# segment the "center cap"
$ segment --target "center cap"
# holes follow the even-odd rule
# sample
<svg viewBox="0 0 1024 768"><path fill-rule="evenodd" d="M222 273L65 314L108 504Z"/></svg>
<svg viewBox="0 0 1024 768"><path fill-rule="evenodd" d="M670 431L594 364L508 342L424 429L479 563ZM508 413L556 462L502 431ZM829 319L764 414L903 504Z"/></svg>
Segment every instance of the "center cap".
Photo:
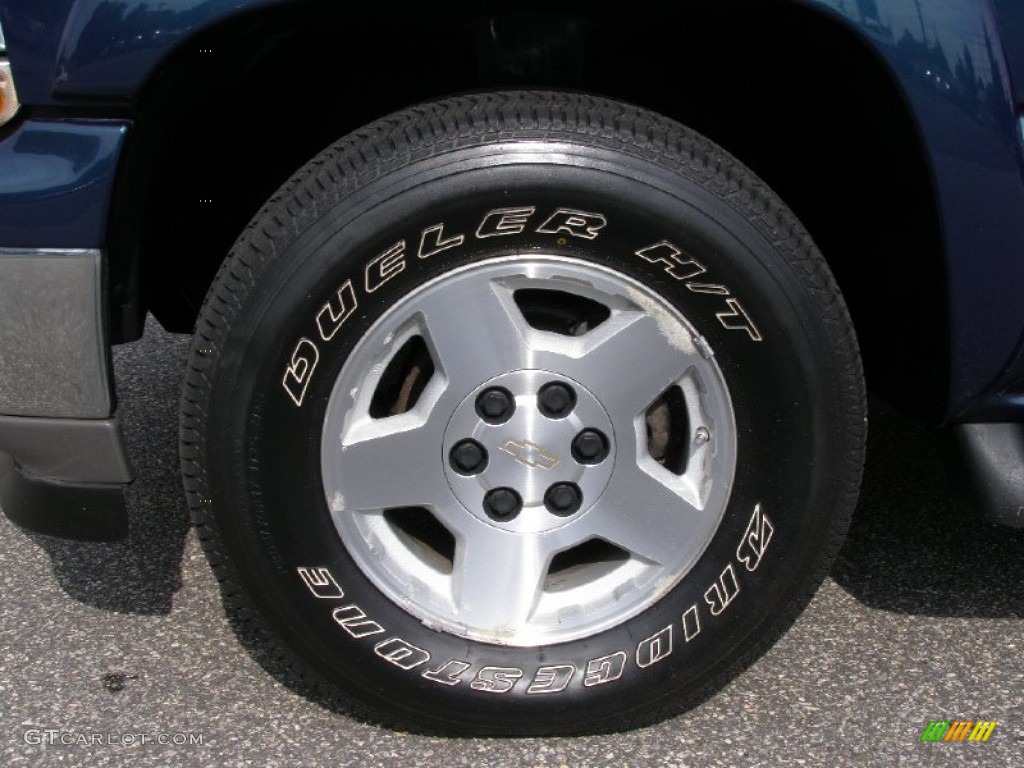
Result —
<svg viewBox="0 0 1024 768"><path fill-rule="evenodd" d="M598 500L610 479L615 457L611 420L597 398L575 380L542 370L523 370L503 374L483 384L465 398L452 415L445 432L443 459L447 480L456 498L469 513L505 531L534 534L556 528L583 514Z"/></svg>

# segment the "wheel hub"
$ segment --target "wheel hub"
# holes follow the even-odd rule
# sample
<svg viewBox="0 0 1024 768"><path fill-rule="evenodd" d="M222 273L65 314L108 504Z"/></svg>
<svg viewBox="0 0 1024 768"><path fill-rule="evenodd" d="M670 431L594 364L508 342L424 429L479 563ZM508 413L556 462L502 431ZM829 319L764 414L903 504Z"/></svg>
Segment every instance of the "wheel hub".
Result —
<svg viewBox="0 0 1024 768"><path fill-rule="evenodd" d="M552 372L540 370L518 370L492 378L465 397L452 414L445 431L442 458L446 478L455 497L468 514L510 533L540 533L565 525L570 519L583 515L599 500L611 477L615 463L612 421L596 397L579 382ZM514 514L496 513L486 500L489 493L501 489L516 493L521 501L521 509ZM495 393L504 393L515 406L503 408L504 422L479 407L480 402L491 404L500 399ZM580 445L590 458L576 458ZM478 471L467 471L468 464Z"/></svg>

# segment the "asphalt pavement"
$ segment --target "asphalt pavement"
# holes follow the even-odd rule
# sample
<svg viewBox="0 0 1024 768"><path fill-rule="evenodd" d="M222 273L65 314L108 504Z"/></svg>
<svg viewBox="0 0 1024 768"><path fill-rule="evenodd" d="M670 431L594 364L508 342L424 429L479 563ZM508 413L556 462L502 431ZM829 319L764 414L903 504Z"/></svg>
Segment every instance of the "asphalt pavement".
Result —
<svg viewBox="0 0 1024 768"><path fill-rule="evenodd" d="M421 736L381 729L328 711L266 672L258 648L247 651L232 631L212 576L190 529L177 471L175 414L188 340L160 331L151 320L145 339L116 350L115 363L127 442L139 478L128 491L132 529L128 541L102 544L66 541L27 533L0 516L0 766L354 766L512 766L553 768L587 766L1020 766L1024 757L1024 532L992 527L953 505L939 434L908 423L874 402L870 454L862 499L849 538L829 579L790 632L759 662L706 704L678 718L634 732L600 737L529 739L455 739ZM937 720L997 721L988 742L921 742L924 727Z"/></svg>

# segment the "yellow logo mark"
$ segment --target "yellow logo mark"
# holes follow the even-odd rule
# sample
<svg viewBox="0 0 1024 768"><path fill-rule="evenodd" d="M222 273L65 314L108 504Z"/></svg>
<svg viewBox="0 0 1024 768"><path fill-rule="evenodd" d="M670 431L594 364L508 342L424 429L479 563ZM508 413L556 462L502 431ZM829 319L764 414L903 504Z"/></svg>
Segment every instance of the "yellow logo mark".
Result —
<svg viewBox="0 0 1024 768"><path fill-rule="evenodd" d="M997 721L930 721L919 739L924 742L953 741L963 741L984 742L988 740L997 725Z"/></svg>

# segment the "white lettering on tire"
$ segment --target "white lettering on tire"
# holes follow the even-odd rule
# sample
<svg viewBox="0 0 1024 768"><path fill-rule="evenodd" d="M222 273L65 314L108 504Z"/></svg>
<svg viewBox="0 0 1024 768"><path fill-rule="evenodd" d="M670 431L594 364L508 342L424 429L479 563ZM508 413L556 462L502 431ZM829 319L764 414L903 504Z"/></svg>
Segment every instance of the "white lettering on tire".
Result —
<svg viewBox="0 0 1024 768"><path fill-rule="evenodd" d="M539 233L554 234L564 233L578 238L593 240L598 236L600 230L606 226L607 220L603 214L586 212L568 208L560 208L535 230Z"/></svg>
<svg viewBox="0 0 1024 768"><path fill-rule="evenodd" d="M425 663L430 660L430 654L423 649L418 647L399 637L393 637L374 645L374 651L379 657L404 670L410 670Z"/></svg>
<svg viewBox="0 0 1024 768"><path fill-rule="evenodd" d="M587 665L583 682L584 687L591 687L608 683L621 678L627 659L627 654L621 650L612 654L590 660Z"/></svg>
<svg viewBox="0 0 1024 768"><path fill-rule="evenodd" d="M705 600L708 605L713 616L718 616L726 609L740 591L739 583L732 563L729 563L721 573L718 580L707 589L704 594Z"/></svg>
<svg viewBox="0 0 1024 768"><path fill-rule="evenodd" d="M406 266L404 253L406 246L405 240L401 240L367 263L364 268L366 292L372 293L378 290L386 283L402 272Z"/></svg>
<svg viewBox="0 0 1024 768"><path fill-rule="evenodd" d="M695 293L720 296L725 297L726 310L715 313L715 317L726 330L745 330L752 341L759 342L763 340L763 335L739 300L732 296L730 289L724 285L713 283L693 282L692 279L709 272L705 265L684 253L682 249L666 240L662 240L651 245L636 250L634 254L649 263L661 267L661 270L678 281L683 281L688 290Z"/></svg>
<svg viewBox="0 0 1024 768"><path fill-rule="evenodd" d="M282 385L288 395L297 406L301 407L304 397L314 371L319 360L319 352L315 344L310 340L304 337L299 340L294 349L282 380Z"/></svg>
<svg viewBox="0 0 1024 768"><path fill-rule="evenodd" d="M736 551L736 560L752 572L758 568L774 533L774 526L757 503ZM430 662L430 652L399 637L391 637L373 646L376 655L399 668L410 670ZM569 688L578 668L571 664L551 664L537 668L525 693L531 695L559 693ZM350 604L334 608L331 615L336 624L355 640L386 633L385 628L366 614L358 605ZM620 679L624 674L628 657L624 650L589 660L583 671L582 683L584 687L600 686ZM712 616L720 616L740 593L740 583L733 563L728 563L715 581L703 594ZM469 684L473 690L490 693L508 693L524 675L523 669L512 667L482 666ZM634 650L637 668L647 668L665 659L673 652L674 627L669 625L641 641ZM296 567L297 574L315 599L342 599L346 593L327 567ZM450 659L420 673L423 678L445 686L454 686L463 682L473 665L466 660ZM681 627L686 643L694 640L702 630L699 604L694 603L681 616Z"/></svg>
<svg viewBox="0 0 1024 768"><path fill-rule="evenodd" d="M669 625L660 631L640 642L636 650L636 662L638 667L647 668L667 658L673 652L673 626Z"/></svg>
<svg viewBox="0 0 1024 768"><path fill-rule="evenodd" d="M488 212L483 218L476 231L476 237L481 239L518 234L524 230L530 217L534 214L535 210L533 206L501 208Z"/></svg>
<svg viewBox="0 0 1024 768"><path fill-rule="evenodd" d="M471 667L471 663L461 660L452 659L433 669L429 669L422 672L422 677L432 681L438 683L448 686L454 686L462 682L460 678L463 673Z"/></svg>
<svg viewBox="0 0 1024 768"><path fill-rule="evenodd" d="M498 694L506 693L512 689L517 681L523 676L523 670L518 668L487 666L480 669L474 679L470 684L471 689Z"/></svg>
<svg viewBox="0 0 1024 768"><path fill-rule="evenodd" d="M733 296L728 286L716 283L697 282L692 279L709 272L706 266L666 239L636 250L634 254L685 285L690 292L722 297L726 307L714 315L724 329L745 331L753 342L763 341L763 334L739 299ZM282 379L283 388L295 405L301 407L319 359L319 350L313 341L302 336L296 344ZM607 224L607 217L601 213L584 211L568 207L559 207L534 231L545 234L567 234L572 237L593 240ZM348 319L354 315L359 305L359 296L350 278L340 286L335 295L322 305L314 319L320 339L326 342L331 341ZM493 209L484 214L475 232L476 239L483 239L521 234L537 211L534 205ZM406 269L406 240L402 239L364 265L363 287L367 294L375 292ZM466 243L467 234L446 234L442 222L421 230L417 252L418 259L423 260Z"/></svg>
<svg viewBox="0 0 1024 768"><path fill-rule="evenodd" d="M774 533L774 527L769 518L762 513L761 504L757 504L736 552L736 559L745 566L746 570L752 572L758 568L764 553Z"/></svg>
<svg viewBox="0 0 1024 768"><path fill-rule="evenodd" d="M328 569L324 567L298 567L297 571L300 577L313 595L319 599L344 598L344 592Z"/></svg>
<svg viewBox="0 0 1024 768"><path fill-rule="evenodd" d="M724 328L732 330L745 330L751 339L758 342L763 341L763 336L739 301L734 298L727 298L726 303L730 310L716 313L716 317Z"/></svg>
<svg viewBox="0 0 1024 768"><path fill-rule="evenodd" d="M555 665L541 667L537 670L531 683L527 689L526 694L546 694L562 692L568 686L576 671L574 665Z"/></svg>
<svg viewBox="0 0 1024 768"><path fill-rule="evenodd" d="M688 282L685 287L691 292L712 295L722 295L727 296L731 294L728 288L719 284Z"/></svg>
<svg viewBox="0 0 1024 768"><path fill-rule="evenodd" d="M683 251L668 241L663 240L649 246L636 250L635 254L649 263L662 265L663 271L678 281L686 281L698 276L707 272L706 267L695 259L684 255Z"/></svg>
<svg viewBox="0 0 1024 768"><path fill-rule="evenodd" d="M369 618L359 606L354 604L336 608L332 613L332 617L339 626L352 637L358 639L379 634L383 634L386 630L378 623Z"/></svg>
<svg viewBox="0 0 1024 768"><path fill-rule="evenodd" d="M347 320L352 316L358 306L358 302L352 280L348 279L338 290L336 296L324 304L316 316L316 322L322 341L330 341Z"/></svg>
<svg viewBox="0 0 1024 768"><path fill-rule="evenodd" d="M685 642L690 642L700 633L701 629L698 606L693 603L683 615L682 620Z"/></svg>
<svg viewBox="0 0 1024 768"><path fill-rule="evenodd" d="M457 247L463 244L466 236L459 234L444 238L444 224L440 223L423 230L421 234L418 255L418 259L426 259L451 248Z"/></svg>

